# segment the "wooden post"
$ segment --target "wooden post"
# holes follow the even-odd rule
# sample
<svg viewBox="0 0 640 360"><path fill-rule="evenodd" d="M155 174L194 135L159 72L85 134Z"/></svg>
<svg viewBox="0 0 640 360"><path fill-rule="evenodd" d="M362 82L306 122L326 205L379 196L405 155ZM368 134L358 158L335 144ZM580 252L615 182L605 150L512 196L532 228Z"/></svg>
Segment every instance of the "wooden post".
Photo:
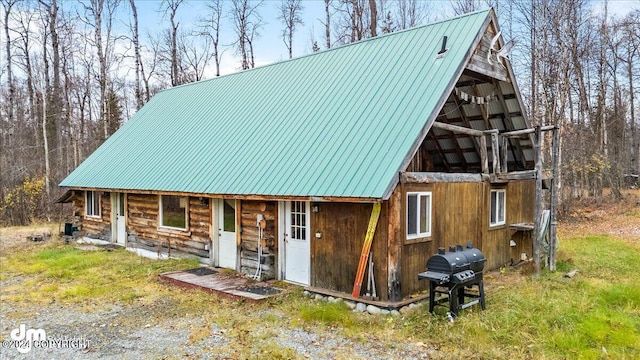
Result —
<svg viewBox="0 0 640 360"><path fill-rule="evenodd" d="M499 147L498 134L496 133L491 133L492 149L492 155L493 159L492 162L493 174L497 174L497 173L501 172L500 167L501 166L500 161L500 154Z"/></svg>
<svg viewBox="0 0 640 360"><path fill-rule="evenodd" d="M387 261L388 281L388 300L392 302L402 301L401 274L401 259L403 243L403 239L401 231L402 227L401 222L402 218L401 213L401 196L403 186L398 186L386 203L387 207L388 231Z"/></svg>
<svg viewBox="0 0 640 360"><path fill-rule="evenodd" d="M506 173L508 172L508 146L509 142L508 138L504 137L501 137L501 152L502 152L501 156L502 164L501 168L501 172Z"/></svg>
<svg viewBox="0 0 640 360"><path fill-rule="evenodd" d="M552 170L553 174L552 183L550 191L550 203L549 238L549 271L556 271L556 262L557 240L556 229L557 223L558 191L558 178L559 174L558 167L559 147L558 136L559 129L557 127L553 130L552 137Z"/></svg>
<svg viewBox="0 0 640 360"><path fill-rule="evenodd" d="M540 235L542 225L541 220L542 209L543 205L542 186L542 164L541 141L541 130L540 126L536 126L535 129L534 143L535 163L536 176L535 197L534 225L533 238L533 249L534 271L536 276L539 276L541 268L540 259L541 252Z"/></svg>
<svg viewBox="0 0 640 360"><path fill-rule="evenodd" d="M480 153L481 161L482 173L488 174L489 173L488 166L487 143L486 138L484 135L480 136Z"/></svg>

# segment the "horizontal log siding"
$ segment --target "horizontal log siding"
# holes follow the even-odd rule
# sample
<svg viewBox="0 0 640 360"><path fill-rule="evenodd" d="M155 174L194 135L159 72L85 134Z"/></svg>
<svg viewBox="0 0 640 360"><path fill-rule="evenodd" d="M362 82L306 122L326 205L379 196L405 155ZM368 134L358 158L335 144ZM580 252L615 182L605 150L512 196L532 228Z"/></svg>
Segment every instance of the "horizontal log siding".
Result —
<svg viewBox="0 0 640 360"><path fill-rule="evenodd" d="M372 204L340 203L324 203L316 203L319 207L319 212L311 212L311 286L347 293L351 294L372 209ZM377 290L377 294L381 300L388 300L387 287L388 278L387 273L387 252L388 220L387 207L383 206L377 226L371 248L374 264L374 274ZM366 271L362 286L362 296L366 291L367 275ZM317 232L321 233L321 238L314 237Z"/></svg>
<svg viewBox="0 0 640 360"><path fill-rule="evenodd" d="M273 201L254 201L240 200L241 214L240 222L242 230L240 237L240 268L243 273L250 275L255 275L257 270L258 262L258 242L259 234L257 224L257 215L261 213L266 221L266 227L263 232L263 236L262 279L266 280L271 279L275 279L277 271L276 267L277 261L277 236L278 232L277 227L277 202Z"/></svg>
<svg viewBox="0 0 640 360"><path fill-rule="evenodd" d="M85 192L75 190L72 199L74 207L74 217L79 220L75 222L75 225L80 227L82 234L89 237L110 241L111 233L110 219L111 213L111 203L109 193L97 192L100 197L100 208L101 218L89 217L86 214L85 202L86 198Z"/></svg>
<svg viewBox="0 0 640 360"><path fill-rule="evenodd" d="M208 259L210 248L210 227L211 221L210 208L211 200L202 203L199 198L189 197L189 213L188 217L189 227L186 231L162 229L158 227L159 223L159 195L139 194L128 193L127 198L127 230L130 234L129 242L138 244L146 248L171 249Z"/></svg>

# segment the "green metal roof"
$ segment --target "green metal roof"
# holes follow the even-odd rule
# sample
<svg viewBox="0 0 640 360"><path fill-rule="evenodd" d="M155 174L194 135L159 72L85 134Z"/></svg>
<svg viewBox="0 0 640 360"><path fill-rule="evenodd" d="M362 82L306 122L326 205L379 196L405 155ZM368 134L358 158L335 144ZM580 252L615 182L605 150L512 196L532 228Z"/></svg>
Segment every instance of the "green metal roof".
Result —
<svg viewBox="0 0 640 360"><path fill-rule="evenodd" d="M221 77L164 90L156 95L59 185L64 187L132 190L170 191L206 194L329 197L387 198L398 180L398 173L415 144L423 138L443 103L443 94L451 90L490 18L490 9L400 32L393 33L302 57ZM444 35L448 37L446 56L437 59Z"/></svg>

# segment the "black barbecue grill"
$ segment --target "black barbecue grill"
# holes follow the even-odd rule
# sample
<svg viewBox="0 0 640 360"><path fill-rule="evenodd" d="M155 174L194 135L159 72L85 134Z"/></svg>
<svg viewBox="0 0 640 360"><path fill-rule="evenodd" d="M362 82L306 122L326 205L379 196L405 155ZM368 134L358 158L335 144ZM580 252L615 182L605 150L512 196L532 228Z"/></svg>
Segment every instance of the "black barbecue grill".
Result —
<svg viewBox="0 0 640 360"><path fill-rule="evenodd" d="M479 303L482 309L486 309L483 282L483 271L486 259L480 250L473 247L471 243L467 243L466 249L462 245L450 246L448 253L444 248L439 248L438 253L430 257L427 262L427 271L417 275L419 279L426 279L430 281L429 304L429 311L433 313L435 305L439 305L448 301L450 311L453 315L457 315L458 311ZM436 298L437 294L442 294L446 296ZM465 298L472 299L465 303Z"/></svg>

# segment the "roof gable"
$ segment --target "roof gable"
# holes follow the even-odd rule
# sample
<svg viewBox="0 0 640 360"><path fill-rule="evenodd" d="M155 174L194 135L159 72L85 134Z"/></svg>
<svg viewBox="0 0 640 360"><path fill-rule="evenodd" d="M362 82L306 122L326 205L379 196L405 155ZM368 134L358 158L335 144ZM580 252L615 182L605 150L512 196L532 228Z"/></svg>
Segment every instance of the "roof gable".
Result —
<svg viewBox="0 0 640 360"><path fill-rule="evenodd" d="M291 60L209 80L168 89L155 96L59 185L71 187L132 190L169 191L225 195L257 195L307 197L350 197L377 199L386 197L397 182L398 172L424 137L434 119L459 76L490 17L488 10L425 26L390 34ZM446 55L438 58L443 36L448 36Z"/></svg>

